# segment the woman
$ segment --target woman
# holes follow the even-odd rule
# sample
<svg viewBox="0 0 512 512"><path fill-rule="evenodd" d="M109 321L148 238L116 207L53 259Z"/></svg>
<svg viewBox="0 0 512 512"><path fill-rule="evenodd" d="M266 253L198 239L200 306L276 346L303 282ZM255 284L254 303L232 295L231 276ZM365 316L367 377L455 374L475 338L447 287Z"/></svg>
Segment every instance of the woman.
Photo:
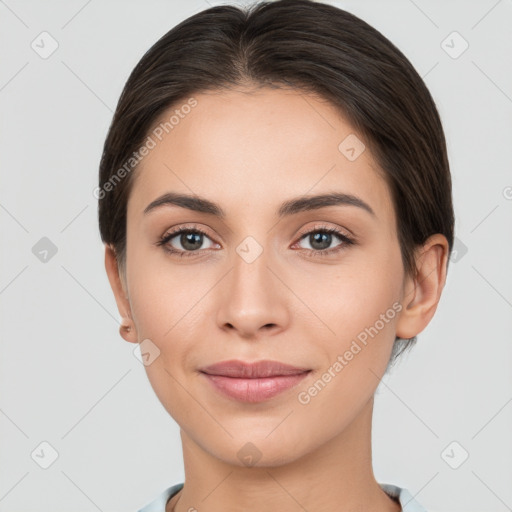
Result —
<svg viewBox="0 0 512 512"><path fill-rule="evenodd" d="M371 440L373 396L384 373L433 318L445 283L454 228L450 173L442 125L433 99L411 64L391 42L361 19L330 5L306 0L281 0L256 4L246 11L233 6L213 7L190 17L164 35L140 60L125 85L104 145L98 190L100 231L105 247L105 266L123 322L119 332L127 342L139 343L148 378L161 403L180 426L186 482L171 486L140 512L209 510L424 511L405 488L376 481L372 471Z"/></svg>

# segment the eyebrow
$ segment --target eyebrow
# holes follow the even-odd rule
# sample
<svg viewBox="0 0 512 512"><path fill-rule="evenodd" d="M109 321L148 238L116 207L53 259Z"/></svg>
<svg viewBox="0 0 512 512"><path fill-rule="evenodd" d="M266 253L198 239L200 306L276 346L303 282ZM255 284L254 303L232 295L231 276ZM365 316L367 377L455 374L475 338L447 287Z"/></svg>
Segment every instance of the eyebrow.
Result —
<svg viewBox="0 0 512 512"><path fill-rule="evenodd" d="M366 211L374 217L376 216L373 210L368 204L358 197L351 194L339 193L329 193L325 194L310 196L302 196L285 201L278 209L278 216L281 218L305 211L314 210L331 206L352 206L360 208ZM198 196L171 192L167 192L150 203L144 210L144 215L149 213L164 206L173 205L193 211L203 213L210 214L225 220L226 214L222 208L217 204L209 200Z"/></svg>

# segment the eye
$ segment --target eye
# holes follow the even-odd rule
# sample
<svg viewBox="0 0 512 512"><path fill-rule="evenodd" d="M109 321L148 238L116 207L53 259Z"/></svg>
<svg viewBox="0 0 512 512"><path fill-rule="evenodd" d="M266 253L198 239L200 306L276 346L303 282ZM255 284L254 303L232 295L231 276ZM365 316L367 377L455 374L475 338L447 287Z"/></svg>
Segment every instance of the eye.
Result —
<svg viewBox="0 0 512 512"><path fill-rule="evenodd" d="M200 249L209 249L213 246L203 247L205 237L213 244L212 240L208 237L207 233L195 226L186 228L182 228L178 227L167 233L155 244L158 246L162 246L165 251L183 257L196 256L192 253L198 253Z"/></svg>
<svg viewBox="0 0 512 512"><path fill-rule="evenodd" d="M306 249L311 256L327 256L337 253L351 245L355 244L355 240L337 229L330 227L314 227L316 228L303 234L302 235L298 243L303 240L307 241L310 247L306 247ZM342 243L330 249L329 247L337 237Z"/></svg>
<svg viewBox="0 0 512 512"><path fill-rule="evenodd" d="M186 228L179 226L164 235L155 245L160 246L167 252L180 257L192 257L198 255L201 249L210 249L217 244L210 239L206 232L196 226L192 226ZM337 253L356 243L356 241L342 232L338 229L324 226L320 226L313 229L302 234L296 245L303 241L308 243L309 247L304 248L309 255L316 256L329 256ZM342 242L332 248L328 248L337 239ZM205 239L210 241L209 247L203 247Z"/></svg>

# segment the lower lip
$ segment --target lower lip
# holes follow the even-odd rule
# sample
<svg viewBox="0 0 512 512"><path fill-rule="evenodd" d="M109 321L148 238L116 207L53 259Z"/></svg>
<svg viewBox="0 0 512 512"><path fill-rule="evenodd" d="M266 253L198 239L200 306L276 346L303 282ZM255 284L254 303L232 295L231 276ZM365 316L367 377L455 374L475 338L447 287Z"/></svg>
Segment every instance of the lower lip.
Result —
<svg viewBox="0 0 512 512"><path fill-rule="evenodd" d="M300 374L284 376L279 376L263 378L236 378L203 373L217 390L230 397L241 401L254 403L267 400L295 386L307 376L310 372L305 372Z"/></svg>

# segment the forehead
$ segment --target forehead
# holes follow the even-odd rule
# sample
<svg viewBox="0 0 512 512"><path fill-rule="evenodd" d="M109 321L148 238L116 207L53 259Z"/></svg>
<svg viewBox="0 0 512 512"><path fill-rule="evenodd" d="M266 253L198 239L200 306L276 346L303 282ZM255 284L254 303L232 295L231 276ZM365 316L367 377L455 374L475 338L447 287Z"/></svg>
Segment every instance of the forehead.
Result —
<svg viewBox="0 0 512 512"><path fill-rule="evenodd" d="M152 200L166 192L174 191L200 195L221 204L226 212L238 216L242 210L246 215L259 214L263 208L272 208L290 197L336 191L356 195L371 205L378 218L386 223L393 220L391 199L386 184L376 171L377 166L363 139L332 104L321 98L300 91L264 88L259 90L247 89L208 92L192 95L196 106L183 108L187 103L186 99L170 108L159 117L148 134L155 144L139 165L128 205L129 215L142 215L143 210Z"/></svg>

